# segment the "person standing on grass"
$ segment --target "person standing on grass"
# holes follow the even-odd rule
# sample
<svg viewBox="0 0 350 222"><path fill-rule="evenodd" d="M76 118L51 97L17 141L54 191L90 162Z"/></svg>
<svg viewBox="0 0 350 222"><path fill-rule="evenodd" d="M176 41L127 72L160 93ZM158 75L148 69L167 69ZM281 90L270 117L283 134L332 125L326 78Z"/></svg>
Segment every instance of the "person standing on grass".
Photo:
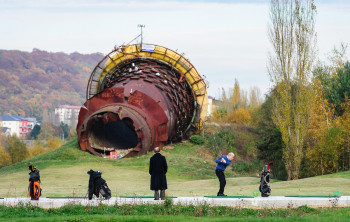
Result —
<svg viewBox="0 0 350 222"><path fill-rule="evenodd" d="M150 158L149 173L151 176L151 180L150 189L155 191L154 196L155 200L159 200L159 190L161 191L160 193L160 197L163 201L164 200L165 194L165 189L167 189L167 184L166 175L168 167L167 165L166 158L160 154L160 148L155 146L154 150L155 154Z"/></svg>
<svg viewBox="0 0 350 222"><path fill-rule="evenodd" d="M228 196L224 194L224 190L226 183L225 176L224 172L227 166L230 165L234 157L234 153L231 152L226 156L223 155L219 157L216 161L217 164L215 172L219 180L220 184L220 188L218 194L217 192L217 196Z"/></svg>

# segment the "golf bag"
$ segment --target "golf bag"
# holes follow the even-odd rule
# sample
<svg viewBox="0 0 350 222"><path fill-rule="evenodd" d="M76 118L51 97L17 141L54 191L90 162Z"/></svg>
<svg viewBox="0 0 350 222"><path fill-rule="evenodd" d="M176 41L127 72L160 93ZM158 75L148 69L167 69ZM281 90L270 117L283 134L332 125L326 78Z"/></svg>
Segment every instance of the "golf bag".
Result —
<svg viewBox="0 0 350 222"><path fill-rule="evenodd" d="M101 177L102 172L96 171L91 170L86 173L90 175L89 181L89 185L88 196L89 200L91 200L94 193L96 197L99 197L99 193L100 194L107 200L111 198L111 192L107 185L106 181Z"/></svg>
<svg viewBox="0 0 350 222"><path fill-rule="evenodd" d="M270 180L270 166L273 166L273 163L269 163L267 166L266 164L262 171L260 183L259 190L261 192L261 196L263 197L267 197L271 195Z"/></svg>
<svg viewBox="0 0 350 222"><path fill-rule="evenodd" d="M41 197L42 190L40 187L40 173L39 175L40 170L33 165L31 164L28 165L30 171L32 171L29 174L29 179L28 194L31 198L31 200L39 200L40 195Z"/></svg>

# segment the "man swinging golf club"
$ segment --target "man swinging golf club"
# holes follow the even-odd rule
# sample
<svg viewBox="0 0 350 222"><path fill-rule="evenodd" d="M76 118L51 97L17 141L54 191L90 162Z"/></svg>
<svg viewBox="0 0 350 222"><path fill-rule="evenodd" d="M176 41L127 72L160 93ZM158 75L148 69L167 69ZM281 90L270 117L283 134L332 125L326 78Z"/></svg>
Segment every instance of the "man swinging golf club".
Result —
<svg viewBox="0 0 350 222"><path fill-rule="evenodd" d="M234 153L230 152L227 156L225 155L220 156L216 161L217 165L216 167L216 171L215 171L220 183L220 188L218 194L217 192L217 196L228 196L224 194L224 190L226 183L225 176L224 172L227 166L230 165L234 157Z"/></svg>

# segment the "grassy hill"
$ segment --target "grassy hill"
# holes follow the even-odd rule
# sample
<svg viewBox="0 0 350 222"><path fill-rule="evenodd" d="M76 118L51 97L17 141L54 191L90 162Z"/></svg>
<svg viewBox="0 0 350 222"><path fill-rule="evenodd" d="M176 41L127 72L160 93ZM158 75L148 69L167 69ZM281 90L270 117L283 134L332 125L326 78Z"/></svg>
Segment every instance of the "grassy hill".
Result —
<svg viewBox="0 0 350 222"><path fill-rule="evenodd" d="M91 169L101 171L103 177L112 191L112 196L137 195L153 195L149 188L148 162L153 153L138 157L116 160L104 159L79 150L77 141L74 140L55 150L7 167L0 168L0 197L26 197L28 182L27 162L32 163L40 169L44 197L51 196L86 196L89 177L86 172ZM214 158L206 149L188 142L185 142L174 146L169 146L161 153L167 157L169 168L167 176L168 182L168 188L167 195L176 196L194 196L215 195L218 189L219 184L214 172L215 167ZM350 195L350 171L340 173L292 181L272 181L272 195L332 195L332 191L339 190L341 195ZM226 193L230 195L252 195L253 191L258 189L259 177L235 177L230 167L226 173L227 178Z"/></svg>

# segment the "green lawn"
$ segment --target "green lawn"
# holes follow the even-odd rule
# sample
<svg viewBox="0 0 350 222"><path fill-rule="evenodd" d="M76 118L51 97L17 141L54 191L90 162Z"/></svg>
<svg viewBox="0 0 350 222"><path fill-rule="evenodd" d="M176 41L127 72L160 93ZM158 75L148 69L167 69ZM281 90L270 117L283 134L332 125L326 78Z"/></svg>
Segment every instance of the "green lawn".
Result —
<svg viewBox="0 0 350 222"><path fill-rule="evenodd" d="M154 195L149 189L150 177L148 173L149 158L154 154L151 153L138 157L115 160L104 159L79 150L76 139L53 151L10 166L0 169L0 197L23 197L27 196L28 177L27 162L32 163L40 169L43 193L43 197L86 196L89 176L85 173L91 169L103 172L102 176L106 181L112 192L112 196L128 196L132 195L143 196ZM167 196L208 196L217 194L219 183L215 175L215 164L214 159L206 149L189 143L174 145L173 149L167 149L161 152L168 159L169 171L167 175L168 185ZM340 173L291 181L276 181L271 184L272 190L272 195L278 196L291 195L332 195L332 191L338 190L341 195L350 195L350 172L342 172ZM225 193L231 195L251 196L253 191L258 189L259 183L259 177L234 177L231 169L226 170L227 183Z"/></svg>
<svg viewBox="0 0 350 222"><path fill-rule="evenodd" d="M0 221L234 221L325 221L347 221L350 217L350 208L345 208L339 209L335 208L315 209L304 206L293 209L263 209L259 210L249 209L240 209L228 207L210 207L209 205L193 206L170 205L165 204L163 205L122 205L108 206L102 205L94 207L77 205L71 206L67 206L56 209L44 209L27 205L27 206L8 207L0 206Z"/></svg>
<svg viewBox="0 0 350 222"><path fill-rule="evenodd" d="M112 221L133 222L137 222L162 221L166 222L181 221L207 221L214 222L237 221L244 221L251 222L260 221L287 222L291 221L324 222L337 221L342 222L347 221L350 216L350 214L345 214L345 216L343 212L333 212L332 214L326 213L315 216L316 215L301 217L290 217L286 218L282 217L260 218L242 217L244 218L234 217L202 217L180 216L160 216L156 215L148 216L124 216L108 215L110 216L102 215L94 215L68 216L70 215L52 216L48 217L46 216L29 218L27 217L11 217L10 221L22 221L26 222L33 221L77 221L81 222L86 221L88 222L93 221ZM2 218L0 221L9 221L9 219Z"/></svg>

